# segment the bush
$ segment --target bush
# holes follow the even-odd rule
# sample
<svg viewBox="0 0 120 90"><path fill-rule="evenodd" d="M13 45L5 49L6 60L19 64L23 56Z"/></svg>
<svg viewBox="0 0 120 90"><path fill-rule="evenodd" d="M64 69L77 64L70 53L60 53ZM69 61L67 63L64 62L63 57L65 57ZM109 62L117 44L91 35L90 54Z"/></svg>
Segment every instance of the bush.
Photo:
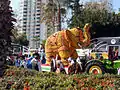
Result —
<svg viewBox="0 0 120 90"><path fill-rule="evenodd" d="M25 86L26 81L30 87L30 90L81 90L88 90L107 89L105 90L112 89L116 89L120 88L120 76L116 75L105 74L103 75L98 75L78 74L70 75L62 74L58 74L51 72L40 72L33 70L21 68L17 68L13 66L10 66L6 71L4 75L0 80L0 89L2 90L6 90L4 89L8 88L12 90L23 90L23 89Z"/></svg>

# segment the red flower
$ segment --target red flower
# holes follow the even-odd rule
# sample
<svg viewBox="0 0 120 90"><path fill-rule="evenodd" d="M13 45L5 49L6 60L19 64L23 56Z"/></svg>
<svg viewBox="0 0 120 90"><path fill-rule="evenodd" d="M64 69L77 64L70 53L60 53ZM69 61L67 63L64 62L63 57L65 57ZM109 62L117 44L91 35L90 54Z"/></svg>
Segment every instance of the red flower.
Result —
<svg viewBox="0 0 120 90"><path fill-rule="evenodd" d="M89 90L97 90L95 88L91 87L90 86Z"/></svg>
<svg viewBox="0 0 120 90"><path fill-rule="evenodd" d="M105 86L106 84L106 82L102 81L101 84L101 86Z"/></svg>
<svg viewBox="0 0 120 90"><path fill-rule="evenodd" d="M109 84L110 87L114 87L114 84L112 83Z"/></svg>

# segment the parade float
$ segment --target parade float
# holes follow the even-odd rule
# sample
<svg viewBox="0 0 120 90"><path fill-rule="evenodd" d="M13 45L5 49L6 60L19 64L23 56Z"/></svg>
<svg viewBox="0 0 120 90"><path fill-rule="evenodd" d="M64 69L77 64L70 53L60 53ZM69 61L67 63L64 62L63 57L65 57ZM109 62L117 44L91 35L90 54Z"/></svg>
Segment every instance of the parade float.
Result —
<svg viewBox="0 0 120 90"><path fill-rule="evenodd" d="M47 60L46 59L46 64L42 65L42 71L46 71L50 72L52 67L51 64L51 56L55 58L55 60L57 55L57 60L61 60L62 63L67 74L82 73L84 72L98 74L110 73L114 73L116 74L120 66L120 58L119 60L120 54L120 44L120 37L110 37L98 38L91 40L90 41L90 36L89 32L90 26L89 24L86 24L83 29L78 28L74 28L69 30L63 30L58 32L54 34L49 37L48 38L45 45L45 52ZM77 61L73 65L69 66L68 60L66 60L70 57ZM91 48L86 48L87 46L91 46Z"/></svg>
<svg viewBox="0 0 120 90"><path fill-rule="evenodd" d="M81 49L79 48L84 47L90 44L90 38L89 31L90 25L88 24L86 24L83 29L78 28L80 27L76 28L75 28L67 30L62 30L58 32L55 33L49 37L48 38L46 41L45 47L46 59L47 57L46 63L50 65L51 61L51 57L50 59L51 56L56 57L57 54L59 56L61 60L64 65L68 65L68 62L65 60L68 59L70 57L75 58L75 60L78 56L76 52L76 49Z"/></svg>
<svg viewBox="0 0 120 90"><path fill-rule="evenodd" d="M82 29L78 27L79 28L74 28L67 30L62 30L58 32L55 33L49 37L48 38L46 41L45 48L46 60L47 58L46 63L46 65L42 65L42 69L44 69L43 72L45 69L46 67L50 67L51 61L51 56L55 57L58 56L57 60L58 59L60 59L64 66L67 66L68 64L67 58L68 59L70 57L76 59L77 59L78 55L76 51L76 49L80 49L82 47L88 46L90 43L90 38L89 31L90 25L88 24L86 24L83 29Z"/></svg>

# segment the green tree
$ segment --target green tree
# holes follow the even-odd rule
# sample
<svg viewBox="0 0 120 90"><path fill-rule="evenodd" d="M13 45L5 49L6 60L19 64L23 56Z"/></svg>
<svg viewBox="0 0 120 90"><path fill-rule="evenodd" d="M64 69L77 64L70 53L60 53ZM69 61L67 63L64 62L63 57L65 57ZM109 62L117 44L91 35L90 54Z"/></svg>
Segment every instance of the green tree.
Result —
<svg viewBox="0 0 120 90"><path fill-rule="evenodd" d="M29 40L28 42L27 37L25 33L23 33L19 34L14 32L14 38L15 36L14 41L14 43L19 44L24 46L28 46L29 44Z"/></svg>
<svg viewBox="0 0 120 90"><path fill-rule="evenodd" d="M12 21L14 21L16 20L12 18L12 14L13 16L12 12L13 12L11 7L10 6L10 0L0 0L0 51L1 49L0 54L0 78L3 74L3 68L5 64L6 58L6 57L9 53L11 49L10 46L11 48L11 41L12 43L11 39L12 34L13 35L11 31L13 29L13 25Z"/></svg>
<svg viewBox="0 0 120 90"><path fill-rule="evenodd" d="M104 36L104 37L107 36L118 36L118 29L120 21L119 16L119 14L117 14L114 12L113 11L112 6L111 8L111 4L108 0L106 3L106 0L102 0L101 2L85 2L85 4L80 4L80 0L67 0L68 8L71 8L72 12L72 16L69 22L69 24L68 22L70 28L74 27L78 27L78 26L82 27L85 23L91 23L92 27L91 28L91 34L92 38ZM108 33L109 32L111 33Z"/></svg>
<svg viewBox="0 0 120 90"><path fill-rule="evenodd" d="M99 3L100 2L87 2L84 6L84 12L83 10L84 15L83 13L84 23L88 22L93 24L94 23L106 24L110 22L111 14L110 9L108 9L106 5L108 3L103 2Z"/></svg>
<svg viewBox="0 0 120 90"><path fill-rule="evenodd" d="M86 2L85 4L81 4L80 1L81 0L67 0L68 8L71 8L72 12L72 16L69 22L69 27L76 27L80 26L81 27L86 23L90 23L92 24L97 23L104 24L108 23L111 17L111 7L107 7L110 6L106 3L109 3L104 1L104 0L101 2Z"/></svg>
<svg viewBox="0 0 120 90"><path fill-rule="evenodd" d="M66 3L67 3L67 7L71 9L72 11L72 16L70 20L69 22L68 20L68 24L70 25L68 25L70 28L75 27L79 27L81 24L83 27L83 22L82 24L83 20L82 21L83 17L82 19L83 13L83 4L78 3L81 1L79 0L67 0Z"/></svg>

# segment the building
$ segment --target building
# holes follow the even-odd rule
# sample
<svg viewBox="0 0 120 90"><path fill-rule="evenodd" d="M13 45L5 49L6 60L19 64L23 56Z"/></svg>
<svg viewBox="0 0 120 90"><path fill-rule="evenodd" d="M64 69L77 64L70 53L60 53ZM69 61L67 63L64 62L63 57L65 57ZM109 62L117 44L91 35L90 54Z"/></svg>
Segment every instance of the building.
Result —
<svg viewBox="0 0 120 90"><path fill-rule="evenodd" d="M27 38L29 41L29 47L33 49L39 48L40 43L44 40L49 36L48 33L50 32L54 33L54 32L58 31L59 26L58 15L59 11L58 13L59 10L56 12L54 17L55 19L54 25L54 29L49 26L51 26L49 23L49 25L44 22L45 21L41 22L40 23L41 17L42 16L44 11L41 7L41 4L46 4L51 0L22 0L20 1L20 5L19 16L18 21L20 29L19 31L23 33L25 32L27 36ZM59 9L59 3L61 6L61 2L58 1L60 0L57 0L53 2L57 4L57 9Z"/></svg>
<svg viewBox="0 0 120 90"><path fill-rule="evenodd" d="M20 3L19 22L21 28L20 29L21 31L26 33L27 37L27 38L29 41L29 47L32 48L37 48L39 47L40 39L40 6L41 0L21 0Z"/></svg>

